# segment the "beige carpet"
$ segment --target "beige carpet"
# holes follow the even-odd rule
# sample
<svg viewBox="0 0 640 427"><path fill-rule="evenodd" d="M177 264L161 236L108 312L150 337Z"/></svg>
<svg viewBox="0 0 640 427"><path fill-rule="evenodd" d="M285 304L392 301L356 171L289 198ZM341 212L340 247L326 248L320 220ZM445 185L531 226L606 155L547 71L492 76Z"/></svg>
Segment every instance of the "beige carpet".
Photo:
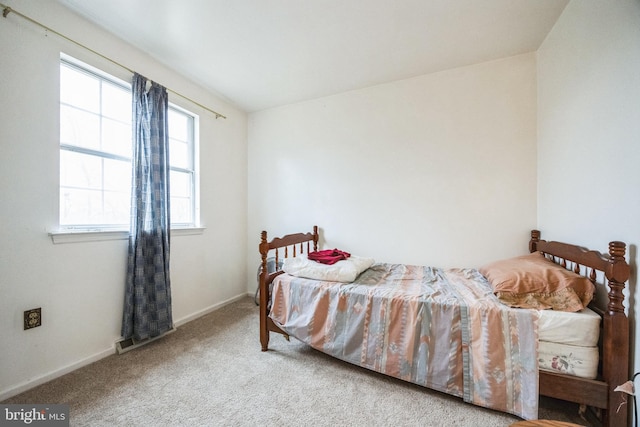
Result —
<svg viewBox="0 0 640 427"><path fill-rule="evenodd" d="M381 426L446 426L503 427L520 420L516 417L464 403L459 399L374 373L328 357L294 340L290 342L273 333L269 352L261 353L258 335L258 309L251 298L246 298L182 326L174 333L140 348L121 355L113 355L8 400L2 403L65 403L70 405L72 426ZM542 398L540 417L589 425L577 415L577 405Z"/></svg>

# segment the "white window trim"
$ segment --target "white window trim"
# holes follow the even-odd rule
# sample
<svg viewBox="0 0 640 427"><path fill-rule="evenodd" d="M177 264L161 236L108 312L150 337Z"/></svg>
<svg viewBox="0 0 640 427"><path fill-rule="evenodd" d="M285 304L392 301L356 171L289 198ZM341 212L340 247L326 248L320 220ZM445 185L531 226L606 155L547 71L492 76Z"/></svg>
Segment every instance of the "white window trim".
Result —
<svg viewBox="0 0 640 427"><path fill-rule="evenodd" d="M86 230L80 229L72 231L67 230L61 231L52 231L48 233L54 244L76 243L118 240L127 240L129 237L129 230ZM176 236L199 235L203 234L207 227L198 226L199 227L171 228L170 232L172 237Z"/></svg>
<svg viewBox="0 0 640 427"><path fill-rule="evenodd" d="M199 152L200 146L199 141L199 131L200 125L199 116L192 112L174 103L170 103L169 107L192 118L194 126L190 129L193 134L191 136L191 147L192 169L169 168L173 170L182 170L192 172L193 179L192 194L193 224L183 223L172 223L172 229L200 228L200 189Z"/></svg>

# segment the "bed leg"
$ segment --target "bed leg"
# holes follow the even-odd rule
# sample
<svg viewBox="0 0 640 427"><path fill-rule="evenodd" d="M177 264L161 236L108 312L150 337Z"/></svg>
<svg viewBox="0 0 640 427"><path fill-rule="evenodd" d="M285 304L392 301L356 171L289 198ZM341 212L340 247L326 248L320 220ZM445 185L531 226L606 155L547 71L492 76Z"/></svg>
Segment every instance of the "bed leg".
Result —
<svg viewBox="0 0 640 427"><path fill-rule="evenodd" d="M614 427L619 426L626 427L628 424L628 418L626 412L628 409L626 405L620 408L620 412L616 413L616 409L610 409L606 410L606 413L604 417L603 424L604 427ZM621 414L622 411L625 414Z"/></svg>
<svg viewBox="0 0 640 427"><path fill-rule="evenodd" d="M262 351L267 351L269 342L269 332L267 324L267 317L266 302L261 295L260 308L260 339Z"/></svg>
<svg viewBox="0 0 640 427"><path fill-rule="evenodd" d="M262 351L268 351L269 337L270 333L268 329L267 320L268 313L267 312L267 299L265 295L264 297L266 287L261 286L260 305L259 309L260 313L260 339ZM263 282L264 278L260 281Z"/></svg>
<svg viewBox="0 0 640 427"><path fill-rule="evenodd" d="M261 231L261 242L259 248L261 255L261 271L259 280L260 298L259 305L260 327L260 339L262 351L267 351L269 342L269 332L267 322L268 313L267 309L269 294L268 296L269 289L266 283L268 274L267 263L267 255L269 250L269 246L267 240L267 231Z"/></svg>
<svg viewBox="0 0 640 427"><path fill-rule="evenodd" d="M262 350L263 352L268 351L268 345L269 341L268 332L265 340L261 338L261 342Z"/></svg>

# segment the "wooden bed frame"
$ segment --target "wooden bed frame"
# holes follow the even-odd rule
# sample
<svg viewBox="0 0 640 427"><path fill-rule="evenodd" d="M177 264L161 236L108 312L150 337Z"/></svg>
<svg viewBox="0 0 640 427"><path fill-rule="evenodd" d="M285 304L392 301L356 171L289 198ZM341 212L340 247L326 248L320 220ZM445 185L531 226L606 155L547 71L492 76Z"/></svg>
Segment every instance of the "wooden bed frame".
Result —
<svg viewBox="0 0 640 427"><path fill-rule="evenodd" d="M627 426L629 405L620 406L627 397L622 393L614 391L615 387L629 380L629 322L624 310L624 298L623 291L630 274L630 268L625 259L626 246L624 242L614 241L610 242L608 255L566 243L540 240L540 231L532 230L529 245L530 252L539 251L546 255L548 259L587 277L598 286L602 286L596 282L597 271L604 275L608 286L608 302L604 310L594 305L590 307L602 317L600 340L600 361L598 377L594 380L543 371L539 373L539 394L588 406L598 409L603 427L618 427ZM277 332L289 339L288 334L279 328L269 317L270 286L275 277L283 273L282 271L268 272L267 267L267 260L270 254L275 257L276 267L286 257L318 250L318 227L314 225L312 233L303 233L291 234L268 241L266 231L262 231L259 249L261 256L261 272L259 278L260 300L260 339L263 352L268 350L270 332Z"/></svg>

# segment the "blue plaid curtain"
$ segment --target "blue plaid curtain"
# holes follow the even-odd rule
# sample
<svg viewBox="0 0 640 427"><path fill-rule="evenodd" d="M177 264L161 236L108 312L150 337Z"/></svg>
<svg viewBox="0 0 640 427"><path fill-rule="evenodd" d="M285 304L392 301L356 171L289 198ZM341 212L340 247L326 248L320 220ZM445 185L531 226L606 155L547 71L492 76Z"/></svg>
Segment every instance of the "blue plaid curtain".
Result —
<svg viewBox="0 0 640 427"><path fill-rule="evenodd" d="M168 107L168 97L166 88L152 82L147 92L147 79L136 73L133 78L132 88L133 102L133 162L131 224L129 240L128 261L122 330L123 339L132 338L139 341L159 336L173 328L171 302L169 266L170 240L169 170L168 127L167 123Z"/></svg>

